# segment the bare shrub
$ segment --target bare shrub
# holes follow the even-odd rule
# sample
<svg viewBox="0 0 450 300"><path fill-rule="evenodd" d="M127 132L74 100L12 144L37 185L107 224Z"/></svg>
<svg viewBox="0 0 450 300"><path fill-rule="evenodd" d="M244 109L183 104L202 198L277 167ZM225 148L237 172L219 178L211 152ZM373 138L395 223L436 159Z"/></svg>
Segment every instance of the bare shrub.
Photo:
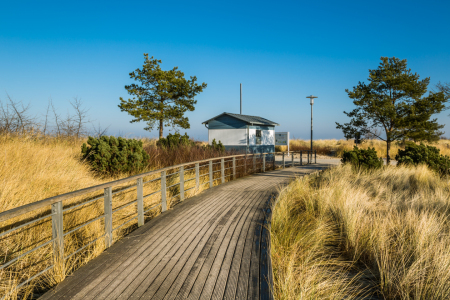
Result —
<svg viewBox="0 0 450 300"><path fill-rule="evenodd" d="M20 101L15 101L7 94L7 100L4 104L0 98L0 133L21 134L32 131L32 130L38 128L38 124L35 117L31 116L29 112L30 105L25 105Z"/></svg>

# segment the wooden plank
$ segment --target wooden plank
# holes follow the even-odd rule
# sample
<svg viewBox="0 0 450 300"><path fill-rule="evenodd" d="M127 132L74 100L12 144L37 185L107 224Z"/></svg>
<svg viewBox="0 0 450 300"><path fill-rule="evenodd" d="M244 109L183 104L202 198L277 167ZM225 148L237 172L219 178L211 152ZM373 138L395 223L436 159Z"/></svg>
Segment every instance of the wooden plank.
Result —
<svg viewBox="0 0 450 300"><path fill-rule="evenodd" d="M245 227L244 226L247 222L249 215L254 214L255 202L260 200L259 197L259 193L254 192L251 198L251 202L246 209L245 213L243 214L235 228L233 235L230 240L228 247L225 252L223 261L216 278L214 284L213 290L209 292L211 295L211 299L224 299L224 294L225 288L229 277L235 275L231 273L231 268L233 259L236 259L235 252L240 250L237 247L238 241L242 236L241 234ZM207 291L208 282L207 280L201 296L205 295L205 291ZM211 273L208 279L212 278ZM245 235L247 232L245 230Z"/></svg>
<svg viewBox="0 0 450 300"><path fill-rule="evenodd" d="M212 292L213 284L218 273L222 262L225 249L224 245L227 245L230 238L230 233L234 232L234 227L238 220L235 216L232 216L225 225L223 230L220 233L204 262L200 271L194 283L188 296L188 299L198 299L209 298L209 296L203 296L201 293L206 289L207 294L210 291ZM205 285L209 282L209 286ZM211 289L208 287L212 287Z"/></svg>
<svg viewBox="0 0 450 300"><path fill-rule="evenodd" d="M244 210L244 214L241 213L235 216L230 224L214 258L213 262L199 298L200 299L210 299L212 295L215 286L217 282L217 279L221 270L226 270L230 266L225 266L224 263L225 256L228 251L234 254L234 248L232 244L230 249L230 244L237 227L243 217L246 217L249 210L249 208L245 206ZM241 199L253 200L249 195L243 194ZM228 276L228 274L225 275Z"/></svg>
<svg viewBox="0 0 450 300"><path fill-rule="evenodd" d="M252 253L254 236L256 232L256 228L258 221L261 217L262 213L258 205L257 211L253 218L251 222L250 229L246 237L244 247L242 259L242 263L239 272L238 283L236 293L236 299L247 299L248 289L249 291L250 266L250 262L252 257Z"/></svg>
<svg viewBox="0 0 450 300"><path fill-rule="evenodd" d="M245 221L241 231L239 235L234 253L230 263L230 269L226 284L224 293L223 294L223 298L228 299L235 299L238 279L239 273L241 266L245 241L249 231L252 220L254 216L257 211L257 207L255 204L251 209L251 210ZM220 283L217 286L217 293L215 288L213 295L213 299L221 299Z"/></svg>
<svg viewBox="0 0 450 300"><path fill-rule="evenodd" d="M260 270L260 258L261 244L260 246L262 229L264 218L264 213L263 209L266 203L261 202L258 217L255 221L255 231L253 235L253 241L251 258L250 263L250 269L248 289L248 295L247 299L259 299L260 285L259 286L260 280L259 281Z"/></svg>
<svg viewBox="0 0 450 300"><path fill-rule="evenodd" d="M197 257L206 257L207 254L213 243L216 238L217 237L210 233L207 236L203 237L202 242L198 244L196 248L187 261L178 275L176 280L169 289L163 299L174 299L183 284L190 284L184 282L187 280L195 280L196 274L192 270L195 263L197 264L197 270L200 265L199 261L197 261ZM155 296L156 299L161 299L161 295L163 295L163 291L159 291ZM184 297L181 294L179 298Z"/></svg>
<svg viewBox="0 0 450 300"><path fill-rule="evenodd" d="M221 219L211 236L211 237L206 246L200 254L193 266L179 292L175 299L194 299L199 297L217 252L220 245L231 223L235 220L235 216L239 215L240 210L234 209L229 211L229 213Z"/></svg>
<svg viewBox="0 0 450 300"><path fill-rule="evenodd" d="M188 226L194 223L196 219L203 216L203 213L207 214L215 208L213 201L210 201L210 205L206 206L206 210L199 212L194 210L191 217L184 220L180 220L179 225L174 229L170 221L165 223L168 228L172 227L174 230L169 230L164 234L159 234L155 233L152 238L147 241L139 250L134 250L126 259L122 264L117 263L108 268L112 271L108 273L103 271L103 276L96 277L84 290L82 294L81 291L74 299L82 298L87 299L93 299L103 297L99 294L108 294L112 291L106 288L111 287L120 291L120 287L126 288L130 282L134 280L135 277L131 275L145 268L146 264L150 263L153 259L157 259L162 249L173 244L173 240L177 238L181 229L190 227ZM223 194L219 194L219 198L227 196ZM152 256L151 254L157 254L156 256ZM102 290L107 289L106 292Z"/></svg>
<svg viewBox="0 0 450 300"><path fill-rule="evenodd" d="M154 279L141 297L148 299L162 299L168 288L176 281L174 280L181 281L180 273L186 262L190 257L195 256L194 249L198 248L201 241L207 242L207 238L214 230L215 226L205 226L203 230L197 235L192 243L185 248L183 252L179 251L178 255L174 255L165 267L163 271L158 274L158 278ZM233 201L227 204L231 207L235 205L243 206L237 202L237 197L233 197ZM217 225L220 218L212 217L216 220L215 225ZM246 208L242 209L240 214L245 213ZM158 291L159 295L154 295ZM199 254L199 250L197 254Z"/></svg>
<svg viewBox="0 0 450 300"><path fill-rule="evenodd" d="M189 257L185 264L183 266L177 277L175 282L171 285L169 291L165 292L165 288L163 288L164 284L155 296L156 299L161 299L164 294L165 294L164 299L174 299L178 293L181 287L184 283L187 277L198 257L201 256L201 253L206 253L210 250L206 246L208 242L212 247L213 242L211 238L212 233L210 232L203 237L202 236L202 241L197 245L194 251Z"/></svg>
<svg viewBox="0 0 450 300"><path fill-rule="evenodd" d="M139 274L139 278L136 278L120 295L119 299L140 298L144 294L161 270L182 247L183 251L195 238L203 228L212 226L218 219L219 221L231 212L234 208L224 201L223 206L218 209L215 215L211 214L209 217L201 218L198 223L203 226L199 226L191 231L189 227L184 231L180 231L177 242L168 252L160 254L161 260L159 261L153 261ZM147 296L143 298L149 299Z"/></svg>
<svg viewBox="0 0 450 300"><path fill-rule="evenodd" d="M183 207L180 206L171 211L171 215L166 216L160 215L132 233L129 237L126 237L118 242L106 252L111 255L104 255L97 258L81 269L74 274L74 278L70 278L72 283L71 288L67 288L61 293L74 295L78 291L84 288L89 288L89 285L95 285L95 281L101 280L108 275L103 266L107 266L109 270L121 264L124 260L129 259L128 254L129 247L133 247L136 244L142 247L146 247L151 244L157 244L173 231L177 230L183 226L186 226L190 220L196 218L195 214L199 209L195 204L202 199L196 199L196 201L187 201L183 203ZM166 226L169 219L181 220L181 222L175 222L176 226ZM57 286L57 291L62 290L59 286L69 285L67 279ZM143 237L150 233L146 241ZM153 233L158 233L158 235L152 234ZM223 195L218 193L218 196Z"/></svg>
<svg viewBox="0 0 450 300"><path fill-rule="evenodd" d="M260 268L260 273L259 277L260 283L260 300L273 300L273 282L271 265L270 248L270 225L271 221L272 213L270 202L272 195L269 195L266 206L264 217L264 222L262 227L261 240Z"/></svg>

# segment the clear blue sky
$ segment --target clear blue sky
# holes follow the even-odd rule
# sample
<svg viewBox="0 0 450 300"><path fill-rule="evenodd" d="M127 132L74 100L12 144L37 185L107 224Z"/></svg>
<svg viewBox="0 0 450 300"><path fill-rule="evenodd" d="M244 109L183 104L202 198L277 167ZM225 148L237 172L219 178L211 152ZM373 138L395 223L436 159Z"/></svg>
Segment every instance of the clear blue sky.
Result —
<svg viewBox="0 0 450 300"><path fill-rule="evenodd" d="M344 122L349 121L342 111L350 111L354 106L344 91L367 79L369 69L377 69L381 56L393 56L408 60L408 66L423 77L431 77L431 88L438 82L450 82L450 1L174 1L17 1L0 1L0 99L5 101L7 92L13 99L29 103L36 114L43 114L50 96L62 115L68 110L68 101L76 96L82 99L90 110L91 119L105 127L110 125L109 134L157 137L157 130L150 133L143 130L144 123L129 124L131 117L117 107L120 97L128 97L124 85L131 83L128 73L143 66L143 52L162 60L162 69L170 69L177 65L187 76L196 75L199 81L209 85L199 97L195 111L187 114L191 124L188 135L201 140L207 139L207 129L200 123L223 112L239 113L239 83L243 83L243 113L261 116L280 123L279 131L291 131L291 136L308 139L310 132L310 107L307 95L313 94L318 96L314 106L315 138L343 138L342 132L335 129L335 121ZM440 123L447 124L450 120L448 111L438 116ZM446 135L450 138L450 124L445 126Z"/></svg>

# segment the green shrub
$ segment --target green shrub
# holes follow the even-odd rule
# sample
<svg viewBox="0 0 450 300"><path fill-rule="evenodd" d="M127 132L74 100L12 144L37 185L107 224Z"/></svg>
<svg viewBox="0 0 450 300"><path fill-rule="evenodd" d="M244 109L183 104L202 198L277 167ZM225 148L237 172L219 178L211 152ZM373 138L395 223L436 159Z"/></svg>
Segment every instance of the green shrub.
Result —
<svg viewBox="0 0 450 300"><path fill-rule="evenodd" d="M377 169L383 167L383 162L382 158L378 158L375 148L369 148L365 150L364 149L360 149L356 146L354 146L353 150L349 151L344 151L342 160L342 163L349 163L356 167L361 167L371 169Z"/></svg>
<svg viewBox="0 0 450 300"><path fill-rule="evenodd" d="M176 148L180 146L180 145L189 146L193 146L194 142L190 140L188 135L185 133L183 136L178 133L174 133L176 134L168 134L166 138L160 138L157 143L157 147L158 146L165 148Z"/></svg>
<svg viewBox="0 0 450 300"><path fill-rule="evenodd" d="M450 174L450 158L446 155L441 155L439 149L435 147L422 144L418 145L413 143L409 143L405 145L405 150L399 150L395 158L399 165L412 165L425 164L431 169L441 174L442 175L446 175Z"/></svg>
<svg viewBox="0 0 450 300"><path fill-rule="evenodd" d="M144 151L142 142L134 139L115 138L114 136L104 136L97 138L89 137L87 143L82 144L82 158L88 162L94 171L100 174L106 174L111 175L126 172L134 172L142 170L147 164L150 156Z"/></svg>
<svg viewBox="0 0 450 300"><path fill-rule="evenodd" d="M218 143L217 143L215 139L213 139L212 144L210 146L213 150L217 150L221 152L225 152L225 146L221 143L220 139Z"/></svg>

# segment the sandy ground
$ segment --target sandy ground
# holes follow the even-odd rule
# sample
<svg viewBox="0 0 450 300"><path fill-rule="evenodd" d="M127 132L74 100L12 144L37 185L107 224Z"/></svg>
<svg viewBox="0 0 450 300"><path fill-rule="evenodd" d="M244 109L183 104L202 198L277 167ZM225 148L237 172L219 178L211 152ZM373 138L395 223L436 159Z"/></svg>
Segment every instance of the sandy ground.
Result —
<svg viewBox="0 0 450 300"><path fill-rule="evenodd" d="M341 164L341 159L339 158L320 155L317 155L317 164L333 165L337 165ZM285 155L285 166L292 166L292 155L289 156ZM294 165L299 167L300 163L300 156L301 155L298 154L294 155ZM279 166L283 165L282 164L283 159L282 155L277 155L275 156L276 160L276 164ZM307 163L307 155L303 155L302 158L302 165L306 165ZM313 162L315 162L314 157L313 158Z"/></svg>

